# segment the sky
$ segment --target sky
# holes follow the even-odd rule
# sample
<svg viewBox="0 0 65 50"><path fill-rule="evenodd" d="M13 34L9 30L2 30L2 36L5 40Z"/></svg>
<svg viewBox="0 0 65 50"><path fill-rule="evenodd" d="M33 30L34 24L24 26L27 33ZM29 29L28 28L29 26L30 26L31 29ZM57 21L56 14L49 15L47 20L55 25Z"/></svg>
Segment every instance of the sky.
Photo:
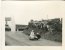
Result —
<svg viewBox="0 0 65 50"><path fill-rule="evenodd" d="M39 1L15 1L17 2L13 1L3 1L2 4L2 9L3 17L10 17L14 19L16 25L17 24L23 24L27 25L28 23L31 19L36 20L49 19L55 18L59 18L64 17L64 10L65 6L64 8L64 2L45 2L41 1L43 2Z"/></svg>

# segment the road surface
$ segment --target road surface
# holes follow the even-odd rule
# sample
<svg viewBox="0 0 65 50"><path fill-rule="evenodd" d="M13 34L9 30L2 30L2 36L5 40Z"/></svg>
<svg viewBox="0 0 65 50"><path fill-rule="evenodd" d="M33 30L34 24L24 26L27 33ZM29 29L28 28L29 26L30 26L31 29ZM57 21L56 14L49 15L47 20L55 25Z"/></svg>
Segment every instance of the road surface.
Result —
<svg viewBox="0 0 65 50"><path fill-rule="evenodd" d="M26 35L22 32L5 32L5 41L7 45L5 46L62 46L62 44L58 42L48 40L44 39L41 39L34 41L29 40L28 36Z"/></svg>

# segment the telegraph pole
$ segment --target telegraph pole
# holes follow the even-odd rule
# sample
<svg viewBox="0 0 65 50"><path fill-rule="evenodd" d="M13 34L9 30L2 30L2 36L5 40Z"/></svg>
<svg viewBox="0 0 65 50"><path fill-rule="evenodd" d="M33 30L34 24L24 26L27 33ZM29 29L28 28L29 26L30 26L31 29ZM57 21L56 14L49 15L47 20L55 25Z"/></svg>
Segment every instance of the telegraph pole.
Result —
<svg viewBox="0 0 65 50"><path fill-rule="evenodd" d="M47 15L47 21L48 19L48 13Z"/></svg>

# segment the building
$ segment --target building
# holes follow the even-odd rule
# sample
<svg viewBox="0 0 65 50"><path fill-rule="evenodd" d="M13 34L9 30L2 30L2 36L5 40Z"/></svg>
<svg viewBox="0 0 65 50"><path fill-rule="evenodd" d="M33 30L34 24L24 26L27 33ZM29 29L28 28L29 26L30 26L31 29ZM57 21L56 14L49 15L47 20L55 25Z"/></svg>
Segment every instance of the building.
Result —
<svg viewBox="0 0 65 50"><path fill-rule="evenodd" d="M12 32L13 31L14 32L16 27L15 24L14 18L8 17L6 17L5 20L5 28L10 28Z"/></svg>

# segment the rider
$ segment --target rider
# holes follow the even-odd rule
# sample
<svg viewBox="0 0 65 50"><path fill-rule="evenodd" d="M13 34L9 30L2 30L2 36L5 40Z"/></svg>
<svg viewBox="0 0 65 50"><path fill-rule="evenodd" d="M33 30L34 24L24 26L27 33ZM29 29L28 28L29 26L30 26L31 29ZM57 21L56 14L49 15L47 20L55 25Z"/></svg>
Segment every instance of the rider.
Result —
<svg viewBox="0 0 65 50"><path fill-rule="evenodd" d="M30 35L29 38L31 40L33 40L35 35L34 32L34 30L32 30Z"/></svg>
<svg viewBox="0 0 65 50"><path fill-rule="evenodd" d="M38 33L36 33L37 39L37 40L41 38L40 34Z"/></svg>
<svg viewBox="0 0 65 50"><path fill-rule="evenodd" d="M40 34L38 33L36 33L35 35L34 30L32 30L30 35L29 38L31 40L37 40L41 38Z"/></svg>

